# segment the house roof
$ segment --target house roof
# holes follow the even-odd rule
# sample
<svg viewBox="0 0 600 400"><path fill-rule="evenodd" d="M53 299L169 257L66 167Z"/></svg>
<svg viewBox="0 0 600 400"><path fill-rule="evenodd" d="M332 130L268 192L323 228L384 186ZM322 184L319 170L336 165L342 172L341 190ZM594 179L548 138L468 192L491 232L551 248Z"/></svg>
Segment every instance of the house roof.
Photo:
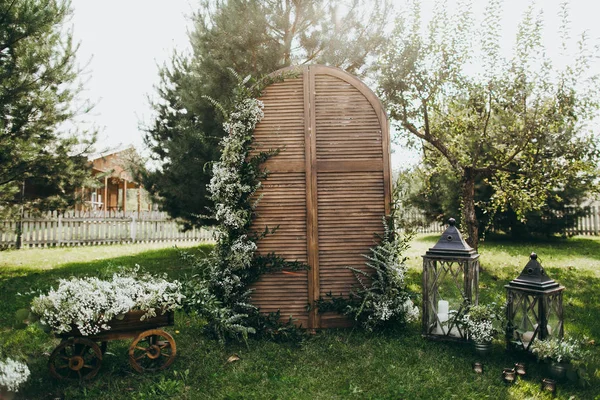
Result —
<svg viewBox="0 0 600 400"><path fill-rule="evenodd" d="M134 147L130 146L115 149L88 156L89 161L92 165L93 170L98 173L109 173L110 178L116 178L133 182L133 178L130 171L131 164L135 159L139 157Z"/></svg>
<svg viewBox="0 0 600 400"><path fill-rule="evenodd" d="M135 149L133 145L120 145L118 146L113 148L109 148L99 152L89 154L88 157L88 161L92 161L109 156L114 154L121 153L126 151L130 151L135 152Z"/></svg>

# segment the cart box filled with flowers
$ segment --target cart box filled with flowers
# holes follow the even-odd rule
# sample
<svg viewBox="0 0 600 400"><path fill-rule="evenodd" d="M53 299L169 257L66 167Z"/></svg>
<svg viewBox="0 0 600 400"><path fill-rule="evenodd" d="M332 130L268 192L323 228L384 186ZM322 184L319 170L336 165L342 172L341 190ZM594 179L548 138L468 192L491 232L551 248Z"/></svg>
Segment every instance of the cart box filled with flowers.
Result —
<svg viewBox="0 0 600 400"><path fill-rule="evenodd" d="M159 328L174 324L174 310L180 308L184 297L181 293L181 285L178 281L170 282L163 277L158 277L147 274L138 274L136 270L126 273L114 274L110 280L103 280L95 277L73 278L66 280L60 280L58 288L37 297L32 301L31 311L62 340L52 353L49 362L50 374L59 379L91 379L98 373L108 341L134 338L128 352L130 364L138 372L162 370L173 363L176 353L176 344L171 335Z"/></svg>

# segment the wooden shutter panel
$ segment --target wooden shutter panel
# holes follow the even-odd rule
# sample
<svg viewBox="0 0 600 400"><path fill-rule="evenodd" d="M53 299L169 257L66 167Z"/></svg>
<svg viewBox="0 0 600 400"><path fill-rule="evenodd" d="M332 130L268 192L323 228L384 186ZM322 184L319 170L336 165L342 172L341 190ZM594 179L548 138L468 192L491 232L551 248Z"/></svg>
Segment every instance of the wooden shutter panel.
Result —
<svg viewBox="0 0 600 400"><path fill-rule="evenodd" d="M252 226L255 231L262 232L267 225L270 229L280 226L275 233L264 238L258 242L258 253L265 254L274 252L288 259L308 263L307 250L306 186L305 161L305 131L304 88L303 78L287 79L283 82L272 84L265 90L261 99L264 103L264 118L255 129L253 146L257 152L272 149L281 149L280 153L269 161L265 167L270 171L268 178L262 182L262 187L258 194L261 198L258 204ZM252 301L264 313L280 311L285 319L291 316L304 326L308 327L308 271L303 271L290 274L282 272L263 275L254 286Z"/></svg>
<svg viewBox="0 0 600 400"><path fill-rule="evenodd" d="M389 213L391 190L389 156L389 138L387 120L379 101L369 89L354 77L338 69L321 66L307 66L296 69L300 76L270 85L264 92L265 116L255 131L255 147L257 151L280 147L282 151L265 165L270 172L258 195L262 196L252 228L261 232L266 225L279 228L276 233L257 242L259 253L275 252L288 259L306 262L312 267L309 272L265 274L254 286L252 301L264 312L281 311L282 318L288 319L290 315L305 327L322 328L348 325L348 321L337 315L317 315L314 310L307 312L307 306L328 293L347 295L355 281L352 272L345 267L364 268L364 256L374 243L374 233L382 233L382 218Z"/></svg>

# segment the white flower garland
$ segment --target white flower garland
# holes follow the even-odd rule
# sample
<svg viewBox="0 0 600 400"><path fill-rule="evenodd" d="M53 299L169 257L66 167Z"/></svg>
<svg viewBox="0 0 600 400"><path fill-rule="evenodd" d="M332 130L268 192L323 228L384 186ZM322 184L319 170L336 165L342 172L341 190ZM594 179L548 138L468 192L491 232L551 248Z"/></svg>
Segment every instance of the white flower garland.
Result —
<svg viewBox="0 0 600 400"><path fill-rule="evenodd" d="M108 324L111 320L132 310L141 310L146 312L141 319L156 316L157 310L164 312L180 308L184 297L181 293L181 285L178 281L170 282L162 278L155 277L147 274L139 277L135 274L125 275L114 274L112 280L106 281L93 277L61 279L57 290L51 289L47 295L41 295L33 299L31 307L32 312L40 317L42 323L49 325L57 333L69 333L74 325L82 335L92 335L111 328Z"/></svg>
<svg viewBox="0 0 600 400"><path fill-rule="evenodd" d="M222 153L220 161L213 163L213 176L208 187L211 198L215 203L215 217L219 224L219 234L227 237L230 230L241 230L250 222L251 212L240 205L241 199L254 193L261 185L254 187L243 183L242 168L247 159L249 145L252 140L252 135L256 126L264 116L263 110L264 105L259 99L247 98L237 104L235 111L231 113L227 121L223 126L228 135L221 140ZM243 234L230 248L232 254L229 259L236 261L239 267L248 267L251 261L257 245Z"/></svg>
<svg viewBox="0 0 600 400"><path fill-rule="evenodd" d="M27 364L8 358L3 361L0 361L0 386L11 392L18 392L19 387L26 382L30 375L30 371Z"/></svg>

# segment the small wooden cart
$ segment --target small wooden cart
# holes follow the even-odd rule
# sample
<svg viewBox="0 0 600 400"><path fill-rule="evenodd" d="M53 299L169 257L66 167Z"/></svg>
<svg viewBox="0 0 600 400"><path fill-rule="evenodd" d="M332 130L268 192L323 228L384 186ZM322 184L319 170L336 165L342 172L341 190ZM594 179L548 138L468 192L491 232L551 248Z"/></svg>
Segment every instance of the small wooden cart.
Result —
<svg viewBox="0 0 600 400"><path fill-rule="evenodd" d="M140 318L146 313L143 311L131 311L126 313L123 319L114 319L107 324L112 328L94 335L84 336L76 328L70 332L58 335L62 340L52 353L48 364L51 375L58 379L70 379L89 380L96 376L101 366L103 357L107 347L108 341L134 338L128 350L129 361L133 369L139 372L163 370L172 364L176 355L176 342L170 334L158 328L174 324L174 312L170 311L141 321Z"/></svg>

